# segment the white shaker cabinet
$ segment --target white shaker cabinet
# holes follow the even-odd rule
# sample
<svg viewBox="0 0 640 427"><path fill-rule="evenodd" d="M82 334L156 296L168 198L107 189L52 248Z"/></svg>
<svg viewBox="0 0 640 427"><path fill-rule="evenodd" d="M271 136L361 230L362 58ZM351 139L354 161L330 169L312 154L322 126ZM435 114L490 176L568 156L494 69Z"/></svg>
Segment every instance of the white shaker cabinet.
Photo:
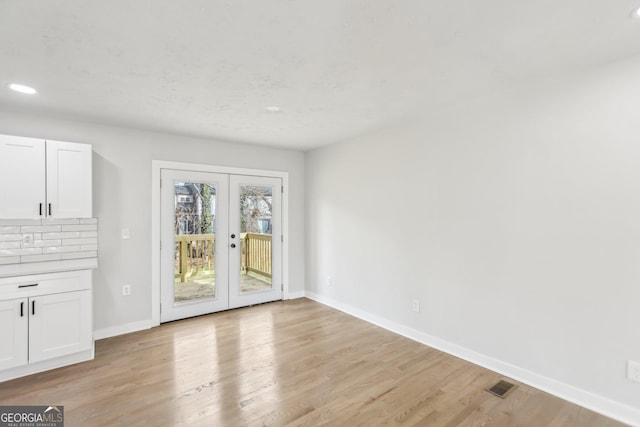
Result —
<svg viewBox="0 0 640 427"><path fill-rule="evenodd" d="M92 216L92 152L91 145L49 140L0 135L0 218L11 219L68 218L88 218Z"/></svg>
<svg viewBox="0 0 640 427"><path fill-rule="evenodd" d="M37 362L83 351L90 349L92 345L91 292L87 290L78 291L34 297L29 299L29 363Z"/></svg>
<svg viewBox="0 0 640 427"><path fill-rule="evenodd" d="M92 216L92 145L46 140L46 173L47 215L54 218L88 218Z"/></svg>
<svg viewBox="0 0 640 427"><path fill-rule="evenodd" d="M43 274L0 279L0 340L3 344L0 348L0 381L86 360L93 359L92 284L90 269L58 273Z"/></svg>
<svg viewBox="0 0 640 427"><path fill-rule="evenodd" d="M0 135L0 218L41 218L40 214L44 212L44 206L46 195L45 141L38 139Z"/></svg>
<svg viewBox="0 0 640 427"><path fill-rule="evenodd" d="M0 342L3 344L0 347L0 370L7 369L27 364L28 360L28 327L27 306L28 302L25 298L5 301L0 301Z"/></svg>

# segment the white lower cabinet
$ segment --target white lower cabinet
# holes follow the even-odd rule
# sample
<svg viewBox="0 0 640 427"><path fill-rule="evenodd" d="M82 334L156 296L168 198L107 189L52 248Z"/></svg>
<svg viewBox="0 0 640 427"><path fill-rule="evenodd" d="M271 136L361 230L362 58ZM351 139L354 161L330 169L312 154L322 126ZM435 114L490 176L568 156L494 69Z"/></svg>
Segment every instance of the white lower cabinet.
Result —
<svg viewBox="0 0 640 427"><path fill-rule="evenodd" d="M90 291L86 290L50 295L46 295L29 299L29 362L31 363L71 354L90 349L92 344L92 333L90 312L91 298Z"/></svg>
<svg viewBox="0 0 640 427"><path fill-rule="evenodd" d="M0 369L0 381L93 358L92 295L91 270L25 276L0 279Z"/></svg>
<svg viewBox="0 0 640 427"><path fill-rule="evenodd" d="M3 344L0 347L0 369L6 369L28 364L28 320L25 313L27 301L26 299L15 300L0 301L0 342Z"/></svg>

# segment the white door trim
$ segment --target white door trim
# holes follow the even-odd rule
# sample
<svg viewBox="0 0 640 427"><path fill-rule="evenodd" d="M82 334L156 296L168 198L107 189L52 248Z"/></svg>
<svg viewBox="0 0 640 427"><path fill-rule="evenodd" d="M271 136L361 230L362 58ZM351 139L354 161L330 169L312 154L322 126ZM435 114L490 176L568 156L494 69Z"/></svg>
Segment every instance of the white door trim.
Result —
<svg viewBox="0 0 640 427"><path fill-rule="evenodd" d="M282 233L283 237L282 248L282 271L283 299L289 299L289 270L288 221L289 205L288 201L289 187L289 172L252 169L168 161L152 160L151 197L151 245L152 251L151 270L151 302L152 326L160 325L160 310L161 292L160 273L161 261L160 240L161 232L160 228L161 200L160 186L162 169L168 169L246 175L281 178L283 187L282 202Z"/></svg>

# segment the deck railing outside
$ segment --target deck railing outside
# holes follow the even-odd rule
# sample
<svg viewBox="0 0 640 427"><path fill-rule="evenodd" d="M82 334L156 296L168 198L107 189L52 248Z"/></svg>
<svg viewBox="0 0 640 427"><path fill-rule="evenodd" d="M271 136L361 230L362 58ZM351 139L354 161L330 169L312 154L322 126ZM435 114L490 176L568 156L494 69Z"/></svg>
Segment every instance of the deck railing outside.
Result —
<svg viewBox="0 0 640 427"><path fill-rule="evenodd" d="M242 263L241 271L252 272L270 278L272 277L272 235L268 234L246 233L241 233L242 249Z"/></svg>
<svg viewBox="0 0 640 427"><path fill-rule="evenodd" d="M215 247L216 243L215 234L196 234L192 235L175 235L176 255L175 278L184 283L190 277L214 273L215 267ZM249 272L271 279L271 273L272 254L271 235L254 233L241 233L240 237L241 255L241 272L245 274Z"/></svg>

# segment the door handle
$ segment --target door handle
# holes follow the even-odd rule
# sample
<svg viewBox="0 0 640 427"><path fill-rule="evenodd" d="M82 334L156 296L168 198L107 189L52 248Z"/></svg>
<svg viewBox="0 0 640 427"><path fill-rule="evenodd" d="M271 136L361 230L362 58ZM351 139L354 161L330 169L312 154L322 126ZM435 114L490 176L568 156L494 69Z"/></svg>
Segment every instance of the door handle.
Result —
<svg viewBox="0 0 640 427"><path fill-rule="evenodd" d="M231 236L230 236L232 239L236 237L236 235L235 234L231 234Z"/></svg>
<svg viewBox="0 0 640 427"><path fill-rule="evenodd" d="M51 216L52 214L52 205L50 202L48 205L48 215Z"/></svg>
<svg viewBox="0 0 640 427"><path fill-rule="evenodd" d="M20 309L20 317L24 317L24 302L21 302Z"/></svg>
<svg viewBox="0 0 640 427"><path fill-rule="evenodd" d="M43 214L43 205L41 202L39 205L39 215L42 216Z"/></svg>
<svg viewBox="0 0 640 427"><path fill-rule="evenodd" d="M234 244L233 242L230 246L231 248L235 248L236 246L235 242Z"/></svg>
<svg viewBox="0 0 640 427"><path fill-rule="evenodd" d="M32 315L35 315L35 300L33 300L32 303Z"/></svg>

